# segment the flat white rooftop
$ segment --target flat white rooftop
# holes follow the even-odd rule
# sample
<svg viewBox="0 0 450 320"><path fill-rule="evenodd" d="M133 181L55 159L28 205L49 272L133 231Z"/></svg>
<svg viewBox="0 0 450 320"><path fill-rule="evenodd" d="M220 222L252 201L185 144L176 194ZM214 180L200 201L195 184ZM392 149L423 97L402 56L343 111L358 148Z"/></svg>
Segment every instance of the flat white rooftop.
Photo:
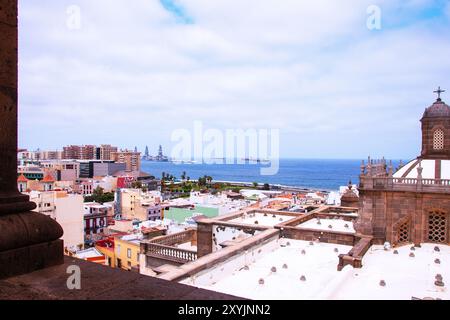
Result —
<svg viewBox="0 0 450 320"><path fill-rule="evenodd" d="M380 246L373 246L364 257L362 270L346 266L341 272L337 271L338 255L349 251L352 247L315 242L311 246L309 242L289 239L280 239L243 253L231 260L182 281L185 284L255 300L271 299L280 300L354 299L359 300L371 299L410 300L414 297L419 298L450 299L448 287L450 283L450 246L438 245L440 252L434 251L435 244L425 244L411 252L411 245L386 251ZM436 274L441 274L444 287L435 286ZM414 253L415 257L409 257L410 253ZM439 258L440 264L434 262ZM396 249L399 254L393 254Z"/></svg>
<svg viewBox="0 0 450 320"><path fill-rule="evenodd" d="M415 248L415 251L411 251L411 245L384 251L382 246L374 246L368 251L363 260L363 269L355 269L349 275L349 280L336 292L335 299L379 299L402 300L411 300L412 297L421 298L439 298L445 300L450 299L450 246L430 244L422 244L422 248ZM438 273L442 276L445 287L439 287L435 285L435 278ZM384 287L379 284L382 279L386 284ZM435 263L435 259L439 259L440 264ZM439 252L433 250L437 245ZM398 254L393 254L394 250L398 250ZM410 253L413 253L415 257L409 257Z"/></svg>
<svg viewBox="0 0 450 320"><path fill-rule="evenodd" d="M270 226L274 226L281 223L297 218L293 216L275 215L268 213L267 214L261 213L253 213L251 214L245 214L242 216L227 222L253 225Z"/></svg>
<svg viewBox="0 0 450 320"><path fill-rule="evenodd" d="M350 246L336 245L321 243L315 243L311 246L309 242L289 239L280 239L239 257L233 261L226 263L196 277L192 277L182 282L202 288L256 300L269 299L280 300L313 299L320 297L326 286L330 284L337 275L338 255L342 253L347 253L351 248ZM272 272L272 267L276 267L276 272ZM300 280L303 275L307 281ZM264 284L259 283L260 279L264 280ZM289 242L289 246L283 246ZM305 254L301 254L304 249Z"/></svg>
<svg viewBox="0 0 450 320"><path fill-rule="evenodd" d="M322 219L314 218L307 221L297 226L300 227L317 230L326 231L335 231L344 232L352 234L356 233L352 222L339 219Z"/></svg>

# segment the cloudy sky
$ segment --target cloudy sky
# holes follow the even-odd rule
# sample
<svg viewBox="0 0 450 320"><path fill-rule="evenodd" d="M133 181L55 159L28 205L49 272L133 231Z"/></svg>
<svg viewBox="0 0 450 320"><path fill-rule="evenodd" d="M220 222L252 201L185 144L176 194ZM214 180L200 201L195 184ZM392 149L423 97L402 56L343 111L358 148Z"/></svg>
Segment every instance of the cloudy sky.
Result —
<svg viewBox="0 0 450 320"><path fill-rule="evenodd" d="M439 85L449 91L443 98L450 103L450 1L446 0L328 0L101 0L20 0L20 146L27 148L56 149L68 144L94 144L109 143L123 147L143 149L147 145L154 154L159 144L171 149L171 133L178 128L192 130L194 121L202 121L207 129L281 129L281 157L318 158L364 158L368 155L408 159L418 155L420 147L420 118L425 108L435 100L433 92ZM368 9L373 3L381 9L381 29L368 30Z"/></svg>

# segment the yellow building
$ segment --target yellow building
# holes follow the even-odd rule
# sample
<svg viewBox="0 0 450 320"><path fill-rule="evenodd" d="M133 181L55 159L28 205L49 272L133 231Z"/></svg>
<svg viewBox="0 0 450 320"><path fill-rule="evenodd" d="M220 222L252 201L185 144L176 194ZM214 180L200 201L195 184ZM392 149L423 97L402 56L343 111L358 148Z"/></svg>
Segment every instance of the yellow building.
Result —
<svg viewBox="0 0 450 320"><path fill-rule="evenodd" d="M129 235L125 236L119 236L114 238L115 246L114 244L115 262L115 267L130 271L133 270L139 271L139 266L140 244L141 240L135 235Z"/></svg>
<svg viewBox="0 0 450 320"><path fill-rule="evenodd" d="M126 220L138 220L142 221L153 220L161 219L161 211L162 209L160 204L161 200L161 195L156 192L143 192L139 189L122 189L120 194L121 212L122 218Z"/></svg>

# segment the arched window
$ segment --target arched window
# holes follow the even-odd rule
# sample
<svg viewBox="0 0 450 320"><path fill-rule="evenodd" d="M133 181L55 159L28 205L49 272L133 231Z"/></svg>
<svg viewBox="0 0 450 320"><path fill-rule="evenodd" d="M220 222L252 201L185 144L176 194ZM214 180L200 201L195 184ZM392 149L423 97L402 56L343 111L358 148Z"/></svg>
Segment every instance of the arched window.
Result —
<svg viewBox="0 0 450 320"><path fill-rule="evenodd" d="M444 148L444 131L441 129L439 129L435 131L433 137L433 149L436 150L443 150Z"/></svg>

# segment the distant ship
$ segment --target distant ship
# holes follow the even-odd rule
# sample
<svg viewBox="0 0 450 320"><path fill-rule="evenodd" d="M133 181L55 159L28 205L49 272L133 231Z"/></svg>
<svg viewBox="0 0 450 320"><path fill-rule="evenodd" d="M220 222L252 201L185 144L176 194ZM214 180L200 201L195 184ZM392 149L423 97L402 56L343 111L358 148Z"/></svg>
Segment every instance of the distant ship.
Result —
<svg viewBox="0 0 450 320"><path fill-rule="evenodd" d="M271 161L267 159L251 158L244 158L240 160L242 160L248 162L265 163L270 163Z"/></svg>
<svg viewBox="0 0 450 320"><path fill-rule="evenodd" d="M172 159L170 162L177 164L195 164L198 162L191 160L182 160Z"/></svg>
<svg viewBox="0 0 450 320"><path fill-rule="evenodd" d="M160 144L158 154L157 156L153 156L149 155L148 145L146 148L145 153L145 154L142 158L142 160L146 161L159 162L169 162L169 158L163 154L162 146Z"/></svg>

